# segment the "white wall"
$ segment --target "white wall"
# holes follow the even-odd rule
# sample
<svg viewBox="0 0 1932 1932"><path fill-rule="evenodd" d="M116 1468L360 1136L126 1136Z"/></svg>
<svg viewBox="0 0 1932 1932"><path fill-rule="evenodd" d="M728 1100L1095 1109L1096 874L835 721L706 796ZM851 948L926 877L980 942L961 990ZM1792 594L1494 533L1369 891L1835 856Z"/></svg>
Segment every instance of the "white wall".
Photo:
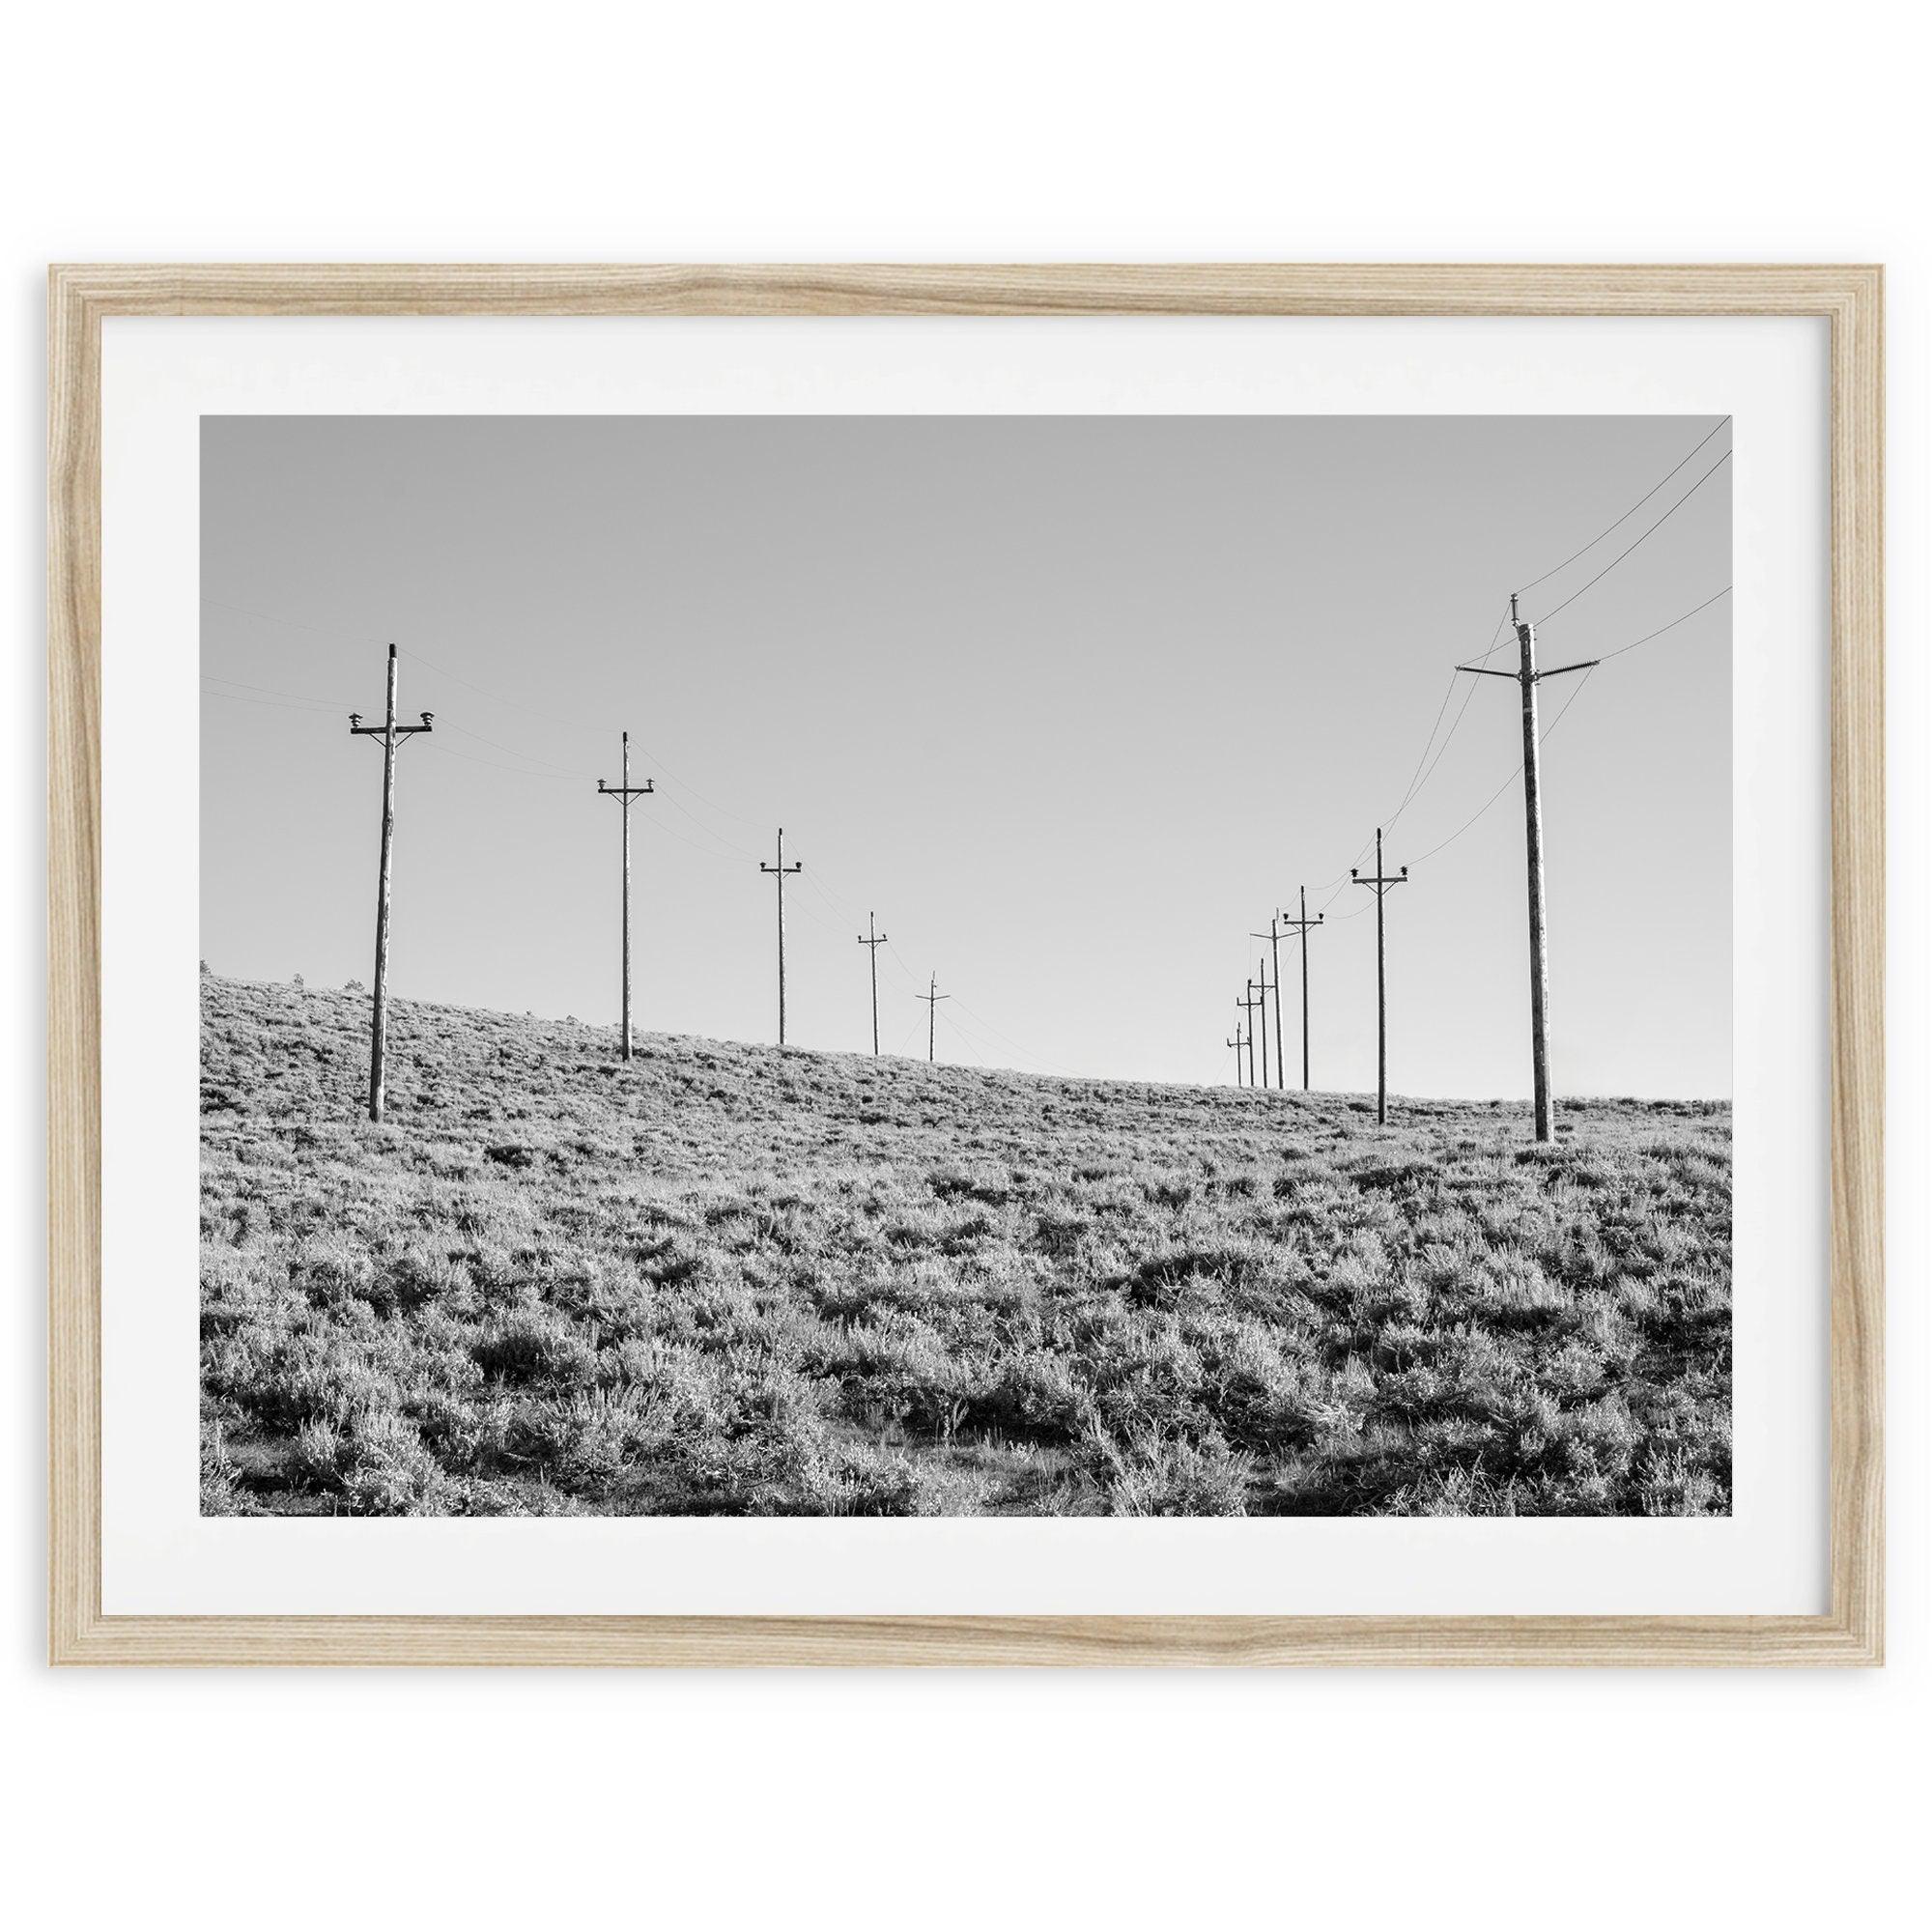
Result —
<svg viewBox="0 0 1932 1932"><path fill-rule="evenodd" d="M284 1926L750 1920L1208 1924L1226 1917L1433 1924L1822 1923L1828 1910L1894 1924L1919 1895L1926 1660L1926 621L1928 229L1912 186L1927 165L1921 65L1894 9L1419 7L837 6L268 9L188 4L35 11L11 26L4 149L10 710L6 932L5 1224L18 1231L9 1364L5 1682L9 1903L26 1925L259 1917ZM39 877L43 269L48 259L1884 259L1891 265L1892 1172L1892 1659L1887 1672L1833 1676L1498 1675L633 1677L48 1674L43 1668Z"/></svg>

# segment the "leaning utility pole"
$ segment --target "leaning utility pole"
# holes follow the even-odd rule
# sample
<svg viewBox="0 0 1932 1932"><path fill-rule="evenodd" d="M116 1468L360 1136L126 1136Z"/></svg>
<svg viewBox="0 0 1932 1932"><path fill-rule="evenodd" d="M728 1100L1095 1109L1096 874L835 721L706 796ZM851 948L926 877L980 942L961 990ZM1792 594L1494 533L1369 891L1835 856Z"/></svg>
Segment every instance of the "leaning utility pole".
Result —
<svg viewBox="0 0 1932 1932"><path fill-rule="evenodd" d="M1268 933L1251 933L1251 937L1269 939L1274 972L1273 985L1275 1036L1275 1086L1285 1091L1285 1078L1283 1068L1283 1034L1279 996L1280 978L1278 945L1280 933L1278 918L1272 918Z"/></svg>
<svg viewBox="0 0 1932 1932"><path fill-rule="evenodd" d="M1244 1086L1242 1064L1242 1050L1244 1041L1238 1022L1236 1035L1225 1040L1224 1044L1235 1049L1235 1059L1237 1088Z"/></svg>
<svg viewBox="0 0 1932 1932"><path fill-rule="evenodd" d="M620 800L622 828L621 1057L627 1063L633 1058L632 1018L631 885L630 809L635 797L652 794L655 782L647 780L639 786L632 787L629 773L628 729L622 733L622 769L620 785L613 787L599 780L598 792Z"/></svg>
<svg viewBox="0 0 1932 1932"><path fill-rule="evenodd" d="M418 726L399 726L396 722L398 666L396 645L388 644L385 722L383 727L363 726L360 713L350 714L352 734L383 738L384 748L380 864L373 1000L369 1118L379 1122L384 1115L388 931L391 887L391 856L394 817L394 770L397 746L410 737L432 730L432 713L423 712Z"/></svg>
<svg viewBox="0 0 1932 1932"><path fill-rule="evenodd" d="M871 1008L873 1050L876 1057L879 1053L876 961L876 950L879 945L889 943L887 935L875 933L874 924L874 914L868 911L868 936L859 936L856 942L869 949L871 994Z"/></svg>
<svg viewBox="0 0 1932 1932"><path fill-rule="evenodd" d="M1482 665L1457 667L1460 671L1515 678L1520 686L1526 837L1535 1139L1542 1144L1553 1140L1553 1103L1548 1067L1548 980L1542 819L1540 794L1540 735L1536 688L1542 679L1594 667L1600 660L1581 661L1540 672L1536 665L1534 625L1518 619L1518 593L1511 593L1511 620L1520 645L1520 663L1517 671L1493 670Z"/></svg>
<svg viewBox="0 0 1932 1932"><path fill-rule="evenodd" d="M1377 869L1374 878L1364 880L1352 867L1350 875L1354 882L1374 889L1377 896L1378 1079L1378 1123L1385 1123L1387 1087L1385 953L1385 931L1383 910L1386 891L1407 880L1407 867L1404 867L1399 875L1385 876L1383 871L1381 828L1377 828Z"/></svg>
<svg viewBox="0 0 1932 1932"><path fill-rule="evenodd" d="M1306 890L1303 886L1299 891L1299 918L1292 918L1285 913L1281 915L1282 924L1298 929L1301 953L1302 1064L1304 1093L1309 1090L1309 1013L1307 939L1310 927L1324 923L1325 914L1320 912L1312 922L1306 915Z"/></svg>
<svg viewBox="0 0 1932 1932"><path fill-rule="evenodd" d="M779 1045L783 1048L786 1037L785 967L784 879L787 873L796 874L802 870L802 863L795 863L787 868L782 860L782 827L778 830L777 867L760 862L760 873L775 875L778 883L778 982L779 1004Z"/></svg>
<svg viewBox="0 0 1932 1932"><path fill-rule="evenodd" d="M952 995L938 995L936 991L936 973L930 978L928 994L914 996L928 1004L929 1014L928 1063L932 1064L935 1060L936 1035L936 1006L939 1002L950 999Z"/></svg>
<svg viewBox="0 0 1932 1932"><path fill-rule="evenodd" d="M1255 983L1251 978L1246 983L1246 997L1234 1003L1247 1013L1248 1084L1251 1088L1256 1085L1254 1056L1255 1011L1263 1004L1255 995Z"/></svg>

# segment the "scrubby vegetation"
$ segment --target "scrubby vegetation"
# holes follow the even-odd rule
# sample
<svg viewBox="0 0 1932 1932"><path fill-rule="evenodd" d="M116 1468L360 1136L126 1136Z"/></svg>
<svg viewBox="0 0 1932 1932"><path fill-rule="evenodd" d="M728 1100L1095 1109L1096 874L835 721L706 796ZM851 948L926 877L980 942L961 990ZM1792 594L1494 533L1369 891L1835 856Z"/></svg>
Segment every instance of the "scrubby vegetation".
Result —
<svg viewBox="0 0 1932 1932"><path fill-rule="evenodd" d="M1536 1149L1520 1106L1408 1102L1386 1130L1362 1099L1052 1079L655 1037L623 1067L600 1029L404 1003L391 1013L390 1122L362 1120L366 999L203 979L202 1495L208 1513L1724 1513L1730 1496L1730 1114L1725 1105L1601 1103L1570 1109L1558 1147Z"/></svg>

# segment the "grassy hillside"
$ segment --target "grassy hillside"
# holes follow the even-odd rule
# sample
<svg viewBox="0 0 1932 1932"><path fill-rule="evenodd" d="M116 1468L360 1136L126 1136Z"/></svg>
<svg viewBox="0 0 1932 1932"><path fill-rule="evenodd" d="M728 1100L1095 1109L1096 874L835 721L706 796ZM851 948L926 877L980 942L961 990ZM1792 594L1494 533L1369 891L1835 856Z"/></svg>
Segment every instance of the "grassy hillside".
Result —
<svg viewBox="0 0 1932 1932"><path fill-rule="evenodd" d="M649 1036L623 1068L604 1029L405 1003L392 1013L390 1122L363 1121L366 997L203 980L203 1508L209 1512L973 1513L1717 1513L1730 1507L1730 1119L1726 1105L1602 1103L1570 1110L1558 1147L1535 1149L1521 1107L1408 1102L1386 1130L1360 1098L1082 1082Z"/></svg>

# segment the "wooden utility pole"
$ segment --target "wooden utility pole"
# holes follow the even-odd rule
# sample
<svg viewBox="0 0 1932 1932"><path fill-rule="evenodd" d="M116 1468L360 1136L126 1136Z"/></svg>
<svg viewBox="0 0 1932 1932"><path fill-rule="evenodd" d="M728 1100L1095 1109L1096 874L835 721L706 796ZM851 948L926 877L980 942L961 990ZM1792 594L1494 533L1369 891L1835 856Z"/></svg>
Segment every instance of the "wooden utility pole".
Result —
<svg viewBox="0 0 1932 1932"><path fill-rule="evenodd" d="M802 863L795 863L787 868L782 860L782 827L778 829L777 867L760 862L760 872L776 876L778 885L778 957L779 1044L783 1047L786 1040L784 880L787 873L795 874L802 871Z"/></svg>
<svg viewBox="0 0 1932 1932"><path fill-rule="evenodd" d="M1267 1004L1270 991L1274 993L1276 1001L1275 1027L1279 1035L1278 980L1270 981L1267 976L1267 963L1263 961L1258 979L1254 983L1259 1001L1261 1086L1264 1091L1269 1085L1268 1061L1268 1016Z"/></svg>
<svg viewBox="0 0 1932 1932"><path fill-rule="evenodd" d="M628 730L622 733L622 761L620 785L613 787L599 780L598 793L618 798L621 808L622 887L621 913L621 1059L628 1063L633 1057L632 995L630 809L635 798L652 794L655 782L647 780L639 786L631 786L629 770Z"/></svg>
<svg viewBox="0 0 1932 1932"><path fill-rule="evenodd" d="M1246 980L1246 997L1234 1003L1247 1014L1248 1084L1252 1087L1256 1085L1254 1056L1255 1011L1263 1005L1256 995L1254 980Z"/></svg>
<svg viewBox="0 0 1932 1932"><path fill-rule="evenodd" d="M935 1059L936 1037L936 1004L952 996L936 994L936 973L930 978L928 994L915 996L928 1004L929 1013L928 1063L932 1064Z"/></svg>
<svg viewBox="0 0 1932 1932"><path fill-rule="evenodd" d="M1526 842L1535 1139L1543 1144L1554 1139L1554 1105L1549 1075L1548 1031L1548 981L1543 834L1540 792L1540 735L1536 688L1543 678L1591 668L1600 660L1580 661L1545 671L1537 669L1534 625L1519 619L1517 592L1511 595L1511 619L1520 646L1520 666L1514 672L1492 669L1482 665L1457 667L1471 673L1515 678L1520 686Z"/></svg>
<svg viewBox="0 0 1932 1932"><path fill-rule="evenodd" d="M876 950L879 945L889 943L887 935L876 933L874 914L868 911L868 936L859 936L857 943L867 947L870 965L872 1036L874 1056L880 1053L878 1024L876 959Z"/></svg>
<svg viewBox="0 0 1932 1932"><path fill-rule="evenodd" d="M1242 1074L1242 1048L1244 1043L1238 1023L1236 1035L1225 1040L1224 1044L1235 1049L1235 1059L1237 1088L1244 1085Z"/></svg>
<svg viewBox="0 0 1932 1932"><path fill-rule="evenodd" d="M1324 923L1325 914L1320 913L1311 922L1306 913L1306 886L1299 889L1299 917L1281 914L1281 923L1298 930L1300 940L1301 969L1302 1070L1304 1093L1310 1087L1308 960L1308 933L1311 927ZM1277 984L1280 977L1277 964Z"/></svg>
<svg viewBox="0 0 1932 1932"><path fill-rule="evenodd" d="M373 998L369 1116L374 1122L383 1120L384 1101L384 1064L386 1022L386 991L393 827L395 756L398 746L412 736L430 732L433 715L425 710L417 726L398 725L396 719L398 669L396 645L388 645L385 722L382 727L362 725L360 713L350 714L352 734L384 739L383 799Z"/></svg>
<svg viewBox="0 0 1932 1932"><path fill-rule="evenodd" d="M1374 878L1364 880L1352 867L1350 875L1354 882L1374 889L1377 897L1378 980L1378 1124L1386 1122L1387 1061L1384 902L1386 891L1407 880L1407 867L1404 867L1399 875L1384 876L1382 854L1382 831L1377 828L1377 868Z"/></svg>
<svg viewBox="0 0 1932 1932"><path fill-rule="evenodd" d="M1275 1042L1275 1084L1278 1089L1285 1090L1285 1077L1283 1067L1284 1039L1279 998L1280 981L1278 946L1280 933L1279 918L1271 918L1268 933L1250 933L1255 938L1265 938L1269 941L1274 974L1273 985Z"/></svg>

